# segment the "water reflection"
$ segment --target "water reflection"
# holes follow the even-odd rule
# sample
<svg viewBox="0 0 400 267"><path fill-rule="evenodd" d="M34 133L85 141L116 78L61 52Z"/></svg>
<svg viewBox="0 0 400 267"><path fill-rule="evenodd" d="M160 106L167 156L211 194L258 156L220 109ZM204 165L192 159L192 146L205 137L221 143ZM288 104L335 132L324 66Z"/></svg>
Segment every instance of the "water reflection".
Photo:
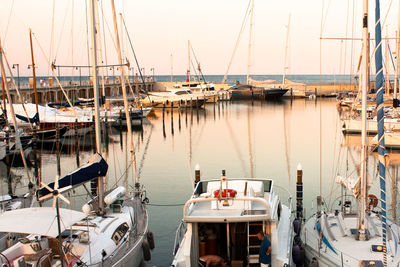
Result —
<svg viewBox="0 0 400 267"><path fill-rule="evenodd" d="M185 108L177 109L165 108L158 109L144 121L142 126L133 133L136 154L138 175L146 188L149 199L150 228L154 232L157 244L152 262L148 265L167 266L171 261L175 230L182 217L182 205L189 198L193 185L194 164L199 163L201 167L202 179L219 177L222 169L226 170L228 177L265 177L274 179L276 185L288 189L294 197L296 188L295 179L297 164L302 163L303 171L305 217L310 216L316 209L315 196L322 194L326 207L338 207L342 188L335 181L337 175L357 177L360 158L360 136L344 136L341 131L341 123L335 100L289 99L277 102L252 101L208 103L204 109ZM94 151L94 135L88 135L82 138L62 139L58 150L54 144L39 144L38 149L38 175L45 182L53 181L57 171L57 153L60 159L60 173L64 175L74 170L77 166L85 164ZM134 182L130 168L126 129L104 126L102 132L103 155L109 165L106 181L108 188L116 184L133 186ZM7 171L7 166L0 163L1 186L2 194L12 191L18 195L27 191L27 177L23 168L12 167ZM388 189L394 188L389 194L388 203L395 204L397 199L397 176L400 163L400 154L390 154L388 161ZM379 195L378 181L376 177L376 155L370 152L368 159L368 173L372 183L370 193ZM85 189L78 188L70 195L74 200L71 206L78 211L87 200ZM396 207L391 214L397 218L399 213ZM28 171L33 175L34 167Z"/></svg>

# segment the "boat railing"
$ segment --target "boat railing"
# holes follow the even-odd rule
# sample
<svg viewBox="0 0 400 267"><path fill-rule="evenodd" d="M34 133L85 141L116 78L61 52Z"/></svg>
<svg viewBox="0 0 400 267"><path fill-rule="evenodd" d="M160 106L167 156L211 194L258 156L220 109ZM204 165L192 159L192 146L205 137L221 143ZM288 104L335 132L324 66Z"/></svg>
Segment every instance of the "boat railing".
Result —
<svg viewBox="0 0 400 267"><path fill-rule="evenodd" d="M279 196L279 197L282 203L288 206L291 212L292 211L294 210L293 203L293 199L292 195L288 189L277 185L275 183L274 188L275 193ZM280 190L275 190L278 189Z"/></svg>
<svg viewBox="0 0 400 267"><path fill-rule="evenodd" d="M244 197L230 197L225 199L227 200L242 201L257 202L261 203L265 208L266 210L265 214L260 215L264 217L269 216L270 210L270 206L267 200L261 197L254 197L246 196ZM183 210L183 218L185 219L187 216L187 211L188 207L192 205L192 204L205 202L220 201L222 201L215 197L211 197L207 198L192 198L188 201L185 204ZM259 215L251 215L254 216L261 216Z"/></svg>
<svg viewBox="0 0 400 267"><path fill-rule="evenodd" d="M176 231L174 244L173 251L173 256L175 256L180 246L182 240L186 232L186 224L182 221L181 221Z"/></svg>

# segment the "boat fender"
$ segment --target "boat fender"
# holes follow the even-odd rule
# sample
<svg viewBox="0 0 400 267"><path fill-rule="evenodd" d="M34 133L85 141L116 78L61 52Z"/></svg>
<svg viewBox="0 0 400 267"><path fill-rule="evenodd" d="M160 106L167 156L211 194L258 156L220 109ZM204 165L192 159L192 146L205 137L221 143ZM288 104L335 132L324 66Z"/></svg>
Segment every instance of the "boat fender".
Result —
<svg viewBox="0 0 400 267"><path fill-rule="evenodd" d="M293 222L293 227L294 231L298 236L300 229L300 223L298 219L295 219Z"/></svg>
<svg viewBox="0 0 400 267"><path fill-rule="evenodd" d="M219 190L215 190L214 192L214 196L217 197L221 196L222 194L222 198L231 197L232 197L232 198L236 196L237 192L236 190L232 189L223 189L221 194L220 196L220 192Z"/></svg>
<svg viewBox="0 0 400 267"><path fill-rule="evenodd" d="M149 245L149 246L152 251L155 247L154 235L153 235L152 231L149 230L147 234L147 238Z"/></svg>
<svg viewBox="0 0 400 267"><path fill-rule="evenodd" d="M313 257L310 264L309 263L309 267L318 267L319 266L318 261L315 257Z"/></svg>
<svg viewBox="0 0 400 267"><path fill-rule="evenodd" d="M151 260L151 256L150 247L149 243L147 239L143 239L142 247L144 259L145 261L149 261Z"/></svg>
<svg viewBox="0 0 400 267"><path fill-rule="evenodd" d="M296 265L301 264L302 260L301 257L302 255L300 247L298 245L294 245L292 249L292 255L293 261Z"/></svg>

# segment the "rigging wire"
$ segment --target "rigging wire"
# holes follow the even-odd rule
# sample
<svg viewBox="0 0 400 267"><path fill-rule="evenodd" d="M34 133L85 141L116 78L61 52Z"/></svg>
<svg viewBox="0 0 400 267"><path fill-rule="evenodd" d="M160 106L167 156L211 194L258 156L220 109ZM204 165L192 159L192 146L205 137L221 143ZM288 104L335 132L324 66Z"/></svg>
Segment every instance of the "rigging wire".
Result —
<svg viewBox="0 0 400 267"><path fill-rule="evenodd" d="M223 83L226 82L229 71L238 47L240 42L241 36L245 28L247 21L249 17L249 11L252 1L253 0L249 0L249 2L245 13L241 27L238 35L231 58L229 62L228 67L225 73L224 77L222 81Z"/></svg>
<svg viewBox="0 0 400 267"><path fill-rule="evenodd" d="M16 1L12 0L11 6L8 18L6 27L5 32L3 39L3 43L6 43L6 40L8 32L10 22L12 17L14 4L14 2Z"/></svg>
<svg viewBox="0 0 400 267"><path fill-rule="evenodd" d="M68 96L68 95L64 89L57 76L53 69L51 67L52 73L58 84L68 103L72 109L73 113L74 113L75 117L78 117L78 115ZM35 34L35 33L32 32L32 34L36 41L41 51L44 58L48 64L50 67L51 65L51 64L44 51L42 47Z"/></svg>
<svg viewBox="0 0 400 267"><path fill-rule="evenodd" d="M56 52L54 56L54 62L55 62L58 55L59 50L62 42L62 37L64 32L64 28L66 23L67 16L70 8L70 6L67 1L65 11L65 13L61 29L60 33L57 47Z"/></svg>

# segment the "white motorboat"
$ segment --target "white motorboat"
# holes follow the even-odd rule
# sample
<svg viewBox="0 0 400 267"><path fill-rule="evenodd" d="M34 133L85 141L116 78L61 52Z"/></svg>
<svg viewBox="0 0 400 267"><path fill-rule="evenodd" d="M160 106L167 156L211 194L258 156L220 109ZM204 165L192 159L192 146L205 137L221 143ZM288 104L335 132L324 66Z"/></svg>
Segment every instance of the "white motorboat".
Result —
<svg viewBox="0 0 400 267"><path fill-rule="evenodd" d="M275 191L274 182L269 179L247 178L227 179L223 173L221 180L198 181L192 196L184 205L182 222L177 230L174 248L174 258L172 266L179 267L197 266L199 257L206 255L219 255L225 259L233 266L249 266L253 264L258 264L260 243L257 237L259 231L266 233L272 245L272 266L287 266L292 264L292 242L294 236L292 222L291 198L289 198L289 205L283 205L279 196Z"/></svg>
<svg viewBox="0 0 400 267"><path fill-rule="evenodd" d="M146 103L150 102L152 104L157 108L162 108L165 103L166 108L167 107L179 108L180 107L186 107L199 108L203 106L207 100L207 97L202 94L194 94L190 89L184 88L174 88L172 89L168 89L164 92L153 92L149 93L148 98L143 99L141 102Z"/></svg>

